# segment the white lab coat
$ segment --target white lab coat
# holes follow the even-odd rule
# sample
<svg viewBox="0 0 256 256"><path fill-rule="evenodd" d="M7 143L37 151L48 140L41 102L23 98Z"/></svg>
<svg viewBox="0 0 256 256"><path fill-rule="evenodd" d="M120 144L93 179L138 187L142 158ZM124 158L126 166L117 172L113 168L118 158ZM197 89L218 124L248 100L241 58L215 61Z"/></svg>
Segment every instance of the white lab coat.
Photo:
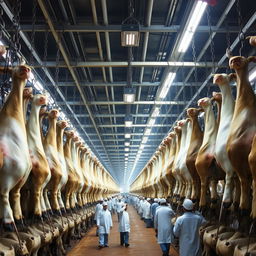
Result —
<svg viewBox="0 0 256 256"><path fill-rule="evenodd" d="M182 256L201 256L201 250L199 234L199 230L200 226L204 224L206 222L203 216L190 212L185 212L183 215L177 218L174 228L174 235L179 238L179 255Z"/></svg>
<svg viewBox="0 0 256 256"><path fill-rule="evenodd" d="M103 208L102 204L99 203L96 205L95 212L94 220L97 220L97 218L99 214L99 213Z"/></svg>
<svg viewBox="0 0 256 256"><path fill-rule="evenodd" d="M111 211L112 209L112 200L108 200L107 202L108 206L108 210Z"/></svg>
<svg viewBox="0 0 256 256"><path fill-rule="evenodd" d="M118 201L116 205L116 210L118 214L122 208L124 204L121 200L121 202Z"/></svg>
<svg viewBox="0 0 256 256"><path fill-rule="evenodd" d="M120 215L119 228L119 232L130 232L130 225L129 216L128 212L124 210L125 208L124 206L120 211Z"/></svg>
<svg viewBox="0 0 256 256"><path fill-rule="evenodd" d="M166 206L161 206L157 209L156 214L154 220L154 225L158 232L157 240L159 244L164 243L172 243L173 241L173 226L171 220L173 216L174 218L175 213L174 212L170 207Z"/></svg>
<svg viewBox="0 0 256 256"><path fill-rule="evenodd" d="M151 213L151 208L150 210L151 206L151 205L147 200L144 204L143 209L143 218L147 219L151 219L152 218Z"/></svg>
<svg viewBox="0 0 256 256"><path fill-rule="evenodd" d="M110 232L110 227L112 227L113 226L111 214L110 213L108 209L100 211L100 212L97 219L97 226L99 226L99 231L98 229L99 234L109 234Z"/></svg>
<svg viewBox="0 0 256 256"><path fill-rule="evenodd" d="M139 214L143 214L143 210L145 202L145 200L140 200L139 209Z"/></svg>

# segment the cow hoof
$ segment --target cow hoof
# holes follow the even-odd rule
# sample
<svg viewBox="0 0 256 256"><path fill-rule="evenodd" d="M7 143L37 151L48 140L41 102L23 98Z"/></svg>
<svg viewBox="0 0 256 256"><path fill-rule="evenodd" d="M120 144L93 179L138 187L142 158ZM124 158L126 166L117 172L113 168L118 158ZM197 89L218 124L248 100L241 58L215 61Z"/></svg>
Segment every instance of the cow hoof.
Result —
<svg viewBox="0 0 256 256"><path fill-rule="evenodd" d="M53 215L61 216L61 211L57 209L54 209L53 211Z"/></svg>

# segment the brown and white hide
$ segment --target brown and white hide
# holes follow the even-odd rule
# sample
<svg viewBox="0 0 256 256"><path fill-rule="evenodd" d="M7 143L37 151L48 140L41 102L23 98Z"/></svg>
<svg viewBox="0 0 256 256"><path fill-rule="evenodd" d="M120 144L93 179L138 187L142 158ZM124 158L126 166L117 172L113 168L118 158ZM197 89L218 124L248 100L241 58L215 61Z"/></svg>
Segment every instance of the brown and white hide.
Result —
<svg viewBox="0 0 256 256"><path fill-rule="evenodd" d="M256 118L255 114L256 108L256 99L248 77L248 66L251 61L256 61L255 57L246 58L241 56L238 56L230 58L229 63L230 68L235 70L237 78L237 93L233 118L231 124L230 131L227 143L227 149L230 160L234 169L238 176L240 181L241 191L240 204L239 206L243 213L248 214L251 204L250 196L251 178L251 173L254 177L254 166L249 166L248 157L252 148L253 140L256 130ZM253 155L251 155L249 160L252 164ZM252 172L250 171L250 167L252 167ZM256 200L254 196L254 200ZM255 210L253 214L254 216Z"/></svg>
<svg viewBox="0 0 256 256"><path fill-rule="evenodd" d="M0 112L0 191L0 218L5 225L13 222L15 217L16 220L22 220L22 215L20 201L20 190L26 181L31 169L31 163L27 141L27 137L24 119L23 106L23 91L30 73L30 68L26 66L22 65L8 70L12 75L12 89ZM12 206L11 210L9 199L9 193L11 190L10 199Z"/></svg>
<svg viewBox="0 0 256 256"><path fill-rule="evenodd" d="M198 153L195 165L199 176L200 176L201 186L200 200L199 205L201 209L205 209L207 204L206 195L209 183L211 182L211 202L216 204L217 196L217 181L224 178L224 173L218 167L216 163L214 155L215 151L215 146L218 127L218 123L217 123L214 115L213 108L211 103L211 99L206 97L199 100L198 103L199 106L204 109L205 115L204 114L205 124L205 128L204 132L203 141Z"/></svg>
<svg viewBox="0 0 256 256"><path fill-rule="evenodd" d="M196 159L203 140L203 133L200 127L198 120L198 116L202 109L194 108L190 108L188 109L187 110L187 116L190 118L192 127L192 132L189 146L186 159L186 164L189 171L193 180L192 191L191 199L194 201L199 201L200 189L200 178L197 172L195 165Z"/></svg>

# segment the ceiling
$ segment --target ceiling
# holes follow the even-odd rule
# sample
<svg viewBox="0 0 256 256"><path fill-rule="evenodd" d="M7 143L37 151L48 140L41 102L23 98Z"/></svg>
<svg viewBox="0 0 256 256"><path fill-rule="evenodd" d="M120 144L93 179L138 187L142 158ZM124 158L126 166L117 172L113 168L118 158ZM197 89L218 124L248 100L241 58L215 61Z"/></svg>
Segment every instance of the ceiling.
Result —
<svg viewBox="0 0 256 256"><path fill-rule="evenodd" d="M193 39L185 53L179 53L177 49L183 30L195 1L189 0L133 0L134 16L140 23L140 47L132 47L132 87L136 88L136 98L134 103L126 104L123 100L124 87L127 85L128 47L122 47L120 38L122 21L129 16L129 0L30 0L0 1L3 12L0 18L0 24L4 32L1 39L8 44L13 39L13 35L17 32L22 54L33 68L35 77L51 95L53 99L77 130L79 134L120 186L124 187L133 182L176 121L184 116L184 109L190 106L195 106L199 97L210 96L212 91L219 90L212 83L211 74L215 72L231 72L227 67L226 48L230 47L234 54L238 54L240 49L243 55L253 54L247 42L241 43L239 35L242 28L245 35L255 32L256 8L256 1L245 0L241 1L229 0L208 0L212 5L207 6ZM159 93L169 72L175 72L176 76L165 98L161 99ZM128 112L133 116L133 124L130 130L132 138L125 140L124 135L126 130L124 122ZM156 108L160 110L153 125L148 125ZM142 143L147 128L151 128L147 143ZM20 25L19 31L12 23L14 13ZM130 141L129 152L125 152L125 141ZM129 154L125 165L125 153ZM142 154L138 153L141 148Z"/></svg>

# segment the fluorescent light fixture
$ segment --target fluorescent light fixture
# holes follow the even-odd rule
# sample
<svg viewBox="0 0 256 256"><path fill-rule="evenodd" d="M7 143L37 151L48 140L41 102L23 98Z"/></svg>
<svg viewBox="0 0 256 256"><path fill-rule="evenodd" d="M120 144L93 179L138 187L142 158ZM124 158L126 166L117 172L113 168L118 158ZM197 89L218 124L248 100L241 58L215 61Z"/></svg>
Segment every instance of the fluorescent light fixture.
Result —
<svg viewBox="0 0 256 256"><path fill-rule="evenodd" d="M159 107L156 107L153 112L152 115L152 117L157 117L159 115L160 109Z"/></svg>
<svg viewBox="0 0 256 256"><path fill-rule="evenodd" d="M128 160L128 157L125 157L125 160Z"/></svg>
<svg viewBox="0 0 256 256"><path fill-rule="evenodd" d="M140 34L139 31L139 24L124 24L122 25L121 38L121 45L124 47L138 47L139 45Z"/></svg>
<svg viewBox="0 0 256 256"><path fill-rule="evenodd" d="M201 119L204 115L204 112L202 112L198 115Z"/></svg>
<svg viewBox="0 0 256 256"><path fill-rule="evenodd" d="M193 11L190 14L181 39L178 48L178 52L186 52L187 49L190 44L190 43L195 32L202 17L207 6L207 5L206 1L203 1L199 0L195 5L195 7Z"/></svg>
<svg viewBox="0 0 256 256"><path fill-rule="evenodd" d="M129 154L127 153L123 154L126 156L129 156Z"/></svg>
<svg viewBox="0 0 256 256"><path fill-rule="evenodd" d="M37 90L42 91L44 90L43 85L38 81L36 81L34 85ZM50 97L49 98L50 100Z"/></svg>
<svg viewBox="0 0 256 256"><path fill-rule="evenodd" d="M159 98L164 99L166 96L168 92L170 87L176 76L176 73L174 72L170 72L167 76L161 88L160 95L159 93Z"/></svg>
<svg viewBox="0 0 256 256"><path fill-rule="evenodd" d="M149 126L153 126L155 123L156 119L154 118L152 119L150 119L148 125Z"/></svg>
<svg viewBox="0 0 256 256"><path fill-rule="evenodd" d="M254 68L249 74L249 80L251 83L254 79L255 81L256 75L256 68Z"/></svg>
<svg viewBox="0 0 256 256"><path fill-rule="evenodd" d="M129 148L125 148L125 150L127 153L130 149Z"/></svg>
<svg viewBox="0 0 256 256"><path fill-rule="evenodd" d="M146 143L148 141L148 137L145 137L142 139L142 143Z"/></svg>
<svg viewBox="0 0 256 256"><path fill-rule="evenodd" d="M131 127L133 123L133 119L131 115L129 115L125 117L125 126L127 127Z"/></svg>
<svg viewBox="0 0 256 256"><path fill-rule="evenodd" d="M135 100L136 89L131 87L128 87L124 88L124 90L123 99L125 103L133 103Z"/></svg>
<svg viewBox="0 0 256 256"><path fill-rule="evenodd" d="M128 138L126 139L131 138L131 134L129 133L125 133L125 138Z"/></svg>
<svg viewBox="0 0 256 256"><path fill-rule="evenodd" d="M144 149L145 145L143 143L141 146L140 144L140 149Z"/></svg>
<svg viewBox="0 0 256 256"><path fill-rule="evenodd" d="M130 146L130 142L125 142L125 144L124 142L125 146Z"/></svg>
<svg viewBox="0 0 256 256"><path fill-rule="evenodd" d="M145 131L145 135L150 135L151 131L151 128L147 128Z"/></svg>
<svg viewBox="0 0 256 256"><path fill-rule="evenodd" d="M141 154L142 152L141 148L139 151L138 149L138 154Z"/></svg>

